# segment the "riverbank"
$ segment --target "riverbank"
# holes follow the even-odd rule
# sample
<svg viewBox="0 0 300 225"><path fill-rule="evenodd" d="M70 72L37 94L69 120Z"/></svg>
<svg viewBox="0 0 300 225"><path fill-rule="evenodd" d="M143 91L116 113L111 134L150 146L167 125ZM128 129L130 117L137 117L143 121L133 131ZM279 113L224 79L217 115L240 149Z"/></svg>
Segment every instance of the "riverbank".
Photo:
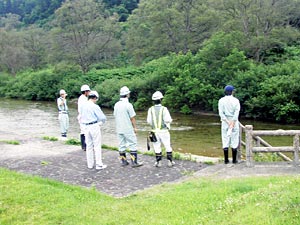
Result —
<svg viewBox="0 0 300 225"><path fill-rule="evenodd" d="M155 158L151 156L139 154L139 160L144 162L144 166L137 168L125 167L121 167L118 157L118 152L111 150L103 150L103 162L108 165L107 169L101 171L91 170L87 169L85 152L81 150L79 146L70 145L66 145L64 141L49 141L39 138L30 136L14 136L13 133L9 133L1 128L0 133L1 139L19 141L19 145L8 144L4 142L0 142L0 167L6 168L12 170L27 174L34 175L88 188L95 188L99 191L115 197L123 197L148 188L165 183L177 183L190 178L201 178L224 179L251 176L295 175L300 175L300 167L295 167L291 164L287 163L275 164L256 164L253 168L246 167L245 163L224 165L223 163L213 165L209 165L203 161L175 160L176 164L171 168L167 167L167 163L165 157L163 160L163 166L160 168L154 167Z"/></svg>

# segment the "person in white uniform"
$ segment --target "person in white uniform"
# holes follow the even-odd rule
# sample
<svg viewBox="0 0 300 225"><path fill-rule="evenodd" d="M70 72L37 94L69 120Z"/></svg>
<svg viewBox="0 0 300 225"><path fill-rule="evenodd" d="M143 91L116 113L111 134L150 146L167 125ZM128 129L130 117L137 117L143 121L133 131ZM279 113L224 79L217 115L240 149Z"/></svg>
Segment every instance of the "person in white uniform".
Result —
<svg viewBox="0 0 300 225"><path fill-rule="evenodd" d="M160 91L156 91L152 96L152 100L154 101L154 106L153 106L148 109L147 118L147 123L151 125L152 129L152 130L155 134L157 141L155 142L151 142L153 143L153 147L156 155L156 161L154 165L154 166L159 167L161 166L162 154L161 144L163 144L166 150L167 158L168 162L168 166L171 167L175 164L172 157L172 149L170 139L170 132L169 134L170 125L172 121L172 119L168 110L168 109L161 104L163 97L162 93Z"/></svg>
<svg viewBox="0 0 300 225"><path fill-rule="evenodd" d="M120 89L120 99L114 106L114 115L116 123L116 131L118 136L119 144L119 153L121 161L121 166L127 166L129 163L126 158L126 150L128 146L130 153L132 167L138 167L143 165L143 163L137 161L137 139L136 134L137 130L135 118L136 114L132 104L129 102L130 92L129 87L125 86Z"/></svg>
<svg viewBox="0 0 300 225"><path fill-rule="evenodd" d="M108 166L103 164L102 160L101 131L101 127L106 121L106 117L99 106L96 103L99 97L98 93L95 91L91 91L88 96L88 101L80 107L79 112L81 116L80 121L84 127L86 143L86 148L87 166L89 169L93 169L96 161L96 170L101 170L106 168Z"/></svg>
<svg viewBox="0 0 300 225"><path fill-rule="evenodd" d="M80 127L80 134L81 146L82 150L86 151L86 145L84 131L85 126L81 123L80 122L81 115L80 114L79 110L83 104L87 102L88 100L88 96L90 92L91 91L89 86L87 85L82 85L81 88L81 94L78 100L78 117L77 117Z"/></svg>
<svg viewBox="0 0 300 225"><path fill-rule="evenodd" d="M222 144L223 149L224 153L224 163L227 164L229 163L228 156L229 146L232 150L232 162L237 164L237 150L239 143L239 120L238 120L240 109L240 103L238 99L233 96L234 87L231 85L227 85L224 90L225 96L220 99L218 103L218 109L222 124L221 126Z"/></svg>
<svg viewBox="0 0 300 225"><path fill-rule="evenodd" d="M66 98L67 94L65 90L61 89L59 93L60 95L60 96L57 100L57 105L59 113L58 120L59 118L60 128L62 138L66 138L67 137L67 133L69 128L69 122L68 109L67 102Z"/></svg>

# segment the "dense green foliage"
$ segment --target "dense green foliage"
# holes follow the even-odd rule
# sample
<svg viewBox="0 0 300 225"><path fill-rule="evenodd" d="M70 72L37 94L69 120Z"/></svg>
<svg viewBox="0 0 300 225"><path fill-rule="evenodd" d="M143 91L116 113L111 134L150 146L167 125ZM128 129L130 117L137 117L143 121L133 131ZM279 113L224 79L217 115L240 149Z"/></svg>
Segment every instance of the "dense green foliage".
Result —
<svg viewBox="0 0 300 225"><path fill-rule="evenodd" d="M32 24L36 22L41 22L46 19L47 19L52 16L55 10L60 7L63 1L64 0L9 0L4 0L0 1L0 16L4 16L7 14L14 14L19 16L21 21L26 24Z"/></svg>
<svg viewBox="0 0 300 225"><path fill-rule="evenodd" d="M296 176L268 177L259 177L236 179L217 180L199 179L192 179L179 184L166 184L152 188L124 198L114 198L95 191L68 185L58 182L16 173L0 168L1 177L0 182L0 224L16 224L150 224L201 224L214 225L241 224L250 225L254 224L261 225L269 224L276 225L288 224L293 225L299 224L300 219L299 212L299 191L300 178ZM134 209L134 213L128 213L127 209ZM46 166L48 162L41 162Z"/></svg>
<svg viewBox="0 0 300 225"><path fill-rule="evenodd" d="M20 20L26 25L36 23L43 24L49 20L53 15L56 9L60 7L65 0L2 0L0 3L0 17L9 14L14 14L19 16ZM120 17L120 21L126 21L132 10L136 8L139 1L137 0L102 0L105 4L107 9L113 13L117 13Z"/></svg>
<svg viewBox="0 0 300 225"><path fill-rule="evenodd" d="M102 106L112 107L117 100L120 86L127 85L132 89L132 99L137 109L144 109L151 104L151 94L158 89L165 94L164 103L171 109L191 114L195 110L207 110L217 112L217 101L222 96L224 86L230 83L237 87L236 95L242 104L242 115L254 118L275 120L280 122L295 123L300 122L300 101L297 95L299 91L299 72L300 46L299 15L296 9L300 7L300 1L288 0L269 1L201 0L186 1L150 0L145 1L131 0L76 0L70 1L48 0L39 1L5 0L0 3L0 84L1 96L34 100L50 100L55 98L59 89L63 88L67 90L70 98L77 98L81 84L87 83L100 93ZM35 25L27 26L34 21Z"/></svg>
<svg viewBox="0 0 300 225"><path fill-rule="evenodd" d="M226 84L232 84L237 88L236 95L240 100L242 108L241 114L248 117L272 120L285 123L293 123L300 122L300 102L298 93L300 93L300 67L298 57L291 57L300 50L294 47L285 49L286 53L275 63L271 65L264 65L247 59L243 52L233 46L231 50L227 48L219 48L229 39L228 34L218 34L204 45L202 49L195 55L191 53L183 54L173 54L150 62L138 67L130 67L114 69L93 69L86 73L82 73L79 67L62 65L38 71L28 70L18 74L13 78L2 73L1 78L2 85L0 89L4 96L16 98L23 98L31 100L51 100L55 98L59 89L63 88L67 90L70 98L78 98L80 87L84 82L88 84L99 92L100 96L99 104L106 107L112 107L119 98L119 90L121 86L126 85L132 90L131 98L137 110L144 110L151 104L151 96L156 89L162 91L165 97L163 103L172 110L177 110L187 114L197 109L217 112L218 99L223 96L223 89ZM214 41L216 37L220 41Z"/></svg>

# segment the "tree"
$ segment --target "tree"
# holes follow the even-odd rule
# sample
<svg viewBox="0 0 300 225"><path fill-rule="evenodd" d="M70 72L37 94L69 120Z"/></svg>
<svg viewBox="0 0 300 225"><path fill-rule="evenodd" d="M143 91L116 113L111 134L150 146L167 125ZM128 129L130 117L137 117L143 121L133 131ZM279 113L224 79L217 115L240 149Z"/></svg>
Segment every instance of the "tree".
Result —
<svg viewBox="0 0 300 225"><path fill-rule="evenodd" d="M179 53L180 52L187 53L188 51L197 52L202 42L210 36L218 26L218 14L212 9L207 1L201 0L176 0L172 1L166 0L151 0L147 1L142 1L139 6L128 19L128 24L129 28L127 42L127 49L135 59L137 64L147 58L151 59L165 55L171 52Z"/></svg>
<svg viewBox="0 0 300 225"><path fill-rule="evenodd" d="M119 30L116 16L110 16L106 14L102 5L93 0L77 0L73 1L66 1L61 8L56 11L55 16L55 26L52 31L55 37L56 49L55 49L64 59L80 65L83 72L87 72L91 64L110 58L119 53L119 46L116 42L115 35Z"/></svg>
<svg viewBox="0 0 300 225"><path fill-rule="evenodd" d="M25 31L21 32L24 42L24 47L28 52L28 62L30 67L34 69L38 69L45 65L46 64L47 56L47 52L46 50L49 45L49 41L47 41L47 37L49 37L49 32L46 31L41 28L32 25L27 29Z"/></svg>
<svg viewBox="0 0 300 225"><path fill-rule="evenodd" d="M267 50L274 48L283 48L281 38L277 36L276 30L280 27L281 32L285 32L285 29L290 29L289 24L293 19L290 15L295 15L294 11L298 3L293 0L224 0L218 7L225 16L223 30L230 32L233 30L237 31L238 30L243 32L245 37L244 48L248 54L248 57L252 57L257 61L263 61ZM292 34L288 30L287 34Z"/></svg>
<svg viewBox="0 0 300 225"><path fill-rule="evenodd" d="M26 68L28 64L28 54L27 50L23 47L23 42L18 32L14 31L4 31L6 30L0 28L0 68L2 71L6 71L12 74L16 74L19 70Z"/></svg>

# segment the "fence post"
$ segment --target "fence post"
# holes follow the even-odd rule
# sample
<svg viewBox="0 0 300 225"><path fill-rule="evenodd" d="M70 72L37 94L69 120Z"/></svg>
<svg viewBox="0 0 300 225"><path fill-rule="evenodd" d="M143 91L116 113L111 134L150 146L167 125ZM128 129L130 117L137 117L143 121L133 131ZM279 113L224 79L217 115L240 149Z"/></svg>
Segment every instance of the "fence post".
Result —
<svg viewBox="0 0 300 225"><path fill-rule="evenodd" d="M299 165L299 134L297 134L294 136L294 142L293 140L294 144L293 142L294 148L294 165Z"/></svg>
<svg viewBox="0 0 300 225"><path fill-rule="evenodd" d="M246 125L245 127L245 131L246 147L246 165L249 167L253 166L252 151L253 145L252 140L252 136L253 126L251 125Z"/></svg>

